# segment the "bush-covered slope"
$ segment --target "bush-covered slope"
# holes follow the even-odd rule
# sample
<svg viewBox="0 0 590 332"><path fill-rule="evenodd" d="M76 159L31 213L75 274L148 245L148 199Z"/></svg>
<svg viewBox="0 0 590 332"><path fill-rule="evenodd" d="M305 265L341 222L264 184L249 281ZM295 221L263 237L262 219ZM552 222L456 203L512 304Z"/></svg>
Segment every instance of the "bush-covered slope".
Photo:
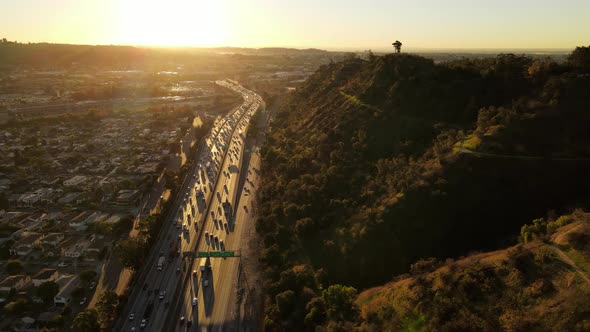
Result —
<svg viewBox="0 0 590 332"><path fill-rule="evenodd" d="M365 288L390 280L393 275L406 272L412 263L423 257L448 257L501 246L513 241L523 221L544 215L548 209L561 209L585 200L590 181L586 175L590 167L590 138L587 130L590 80L583 67L575 64L558 65L548 60L533 60L524 56L504 55L482 60L467 60L441 65L417 56L396 54L362 60L354 59L321 67L291 98L272 123L272 130L263 149L263 182L259 196L260 214L256 227L263 237L266 250L262 253L269 297L266 326L270 329L300 329L341 317L325 306L327 285L339 283ZM339 288L340 296L346 297L347 290Z"/></svg>
<svg viewBox="0 0 590 332"><path fill-rule="evenodd" d="M413 266L412 275L381 287L362 292L356 302L360 314L360 324L348 324L349 330L368 331L387 331L410 330L443 331L587 331L590 327L590 231L590 216L580 211L568 216L563 216L546 224L556 227L568 222L572 223L557 229L554 234L544 235L545 242L535 241L498 251L476 254L443 264L430 260L420 261Z"/></svg>

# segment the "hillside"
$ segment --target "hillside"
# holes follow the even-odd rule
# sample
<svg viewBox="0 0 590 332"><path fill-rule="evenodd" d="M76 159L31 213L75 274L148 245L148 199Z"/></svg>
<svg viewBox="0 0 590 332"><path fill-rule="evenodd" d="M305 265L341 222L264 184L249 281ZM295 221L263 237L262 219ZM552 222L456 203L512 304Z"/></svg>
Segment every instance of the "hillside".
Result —
<svg viewBox="0 0 590 332"><path fill-rule="evenodd" d="M534 241L502 250L477 254L449 262L422 261L415 265L411 276L361 293L356 302L361 312L360 316L362 323L356 326L357 330L372 331L422 330L452 331L463 330L492 331L586 331L590 329L590 214L577 212L572 215L562 216L553 223L571 223L557 229L553 234L545 235L545 241Z"/></svg>
<svg viewBox="0 0 590 332"><path fill-rule="evenodd" d="M262 254L268 299L265 326L270 330L298 330L320 324L326 320L342 320L345 314L332 314L325 297L329 285L342 284L361 289L388 282L393 276L409 271L411 264L425 257L447 258L464 255L471 251L496 249L514 243L519 230L526 221L546 215L548 210L567 211L571 206L587 206L590 180L586 175L590 168L590 135L585 124L589 123L590 85L586 58L578 59L582 48L575 51L567 64L507 54L487 59L463 60L441 65L414 55L394 54L363 60L356 58L323 66L292 96L273 121L272 130L262 151L263 165L257 230L262 236L266 248ZM349 288L337 286L337 298L352 296Z"/></svg>

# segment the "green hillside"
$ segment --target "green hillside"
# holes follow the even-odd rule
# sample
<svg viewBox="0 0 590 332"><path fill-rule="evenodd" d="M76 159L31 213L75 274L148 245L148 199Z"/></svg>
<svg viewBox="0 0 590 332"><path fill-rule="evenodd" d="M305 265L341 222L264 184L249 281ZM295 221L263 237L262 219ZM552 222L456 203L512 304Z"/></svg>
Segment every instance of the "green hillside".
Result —
<svg viewBox="0 0 590 332"><path fill-rule="evenodd" d="M418 262L413 267L411 275L381 287L370 289L362 293L356 301L361 323L344 325L351 329L362 331L558 331L586 331L590 329L590 238L590 215L579 211L571 215L563 216L548 225L571 223L543 235L544 241L534 241L502 250L477 254L445 263L428 260Z"/></svg>
<svg viewBox="0 0 590 332"><path fill-rule="evenodd" d="M330 321L354 320L354 316L340 300L353 297L352 289L330 285L341 284L363 289L390 281L392 277L409 271L411 264L422 258L433 257L441 259L463 255L475 250L488 250L513 244L524 221L544 216L548 210L564 211L573 206L586 206L590 181L590 133L587 129L590 115L590 76L587 72L586 47L575 51L567 64L559 65L548 59L539 60L508 54L486 59L437 64L419 56L395 54L363 60L355 58L321 67L289 100L272 122L272 130L263 149L263 181L259 195L259 219L256 226L264 241L265 288L268 296L265 325L268 330L303 330Z"/></svg>

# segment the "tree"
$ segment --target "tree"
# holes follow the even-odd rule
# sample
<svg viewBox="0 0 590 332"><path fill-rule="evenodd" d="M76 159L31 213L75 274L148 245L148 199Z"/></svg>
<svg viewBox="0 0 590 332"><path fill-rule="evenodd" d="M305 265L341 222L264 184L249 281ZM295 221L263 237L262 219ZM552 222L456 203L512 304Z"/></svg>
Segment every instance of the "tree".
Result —
<svg viewBox="0 0 590 332"><path fill-rule="evenodd" d="M72 329L73 332L100 332L100 326L98 322L98 314L96 310L92 309L87 309L87 310L80 312L76 317L73 322Z"/></svg>
<svg viewBox="0 0 590 332"><path fill-rule="evenodd" d="M122 235L126 235L130 232L132 228L134 223L134 219L133 216L126 216L113 225L112 230L113 234L117 236Z"/></svg>
<svg viewBox="0 0 590 332"><path fill-rule="evenodd" d="M136 270L140 268L143 262L145 255L145 244L140 237L133 237L119 242L113 251L113 256L126 267L131 269Z"/></svg>
<svg viewBox="0 0 590 332"><path fill-rule="evenodd" d="M19 260L11 260L6 263L5 268L6 272L10 275L16 275L22 272L23 270L23 265L21 261Z"/></svg>
<svg viewBox="0 0 590 332"><path fill-rule="evenodd" d="M354 288L336 284L337 285L332 285L327 289L322 292L322 298L326 306L326 312L329 319L335 321L350 320L354 320L358 314L358 310L354 302L357 296L357 290Z"/></svg>
<svg viewBox="0 0 590 332"><path fill-rule="evenodd" d="M16 300L7 304L4 308L5 312L9 314L16 315L16 316L20 315L26 311L28 306L29 306L29 302L25 299L24 298L20 298Z"/></svg>
<svg viewBox="0 0 590 332"><path fill-rule="evenodd" d="M96 278L97 274L98 273L93 270L85 270L79 274L81 280L83 284L87 285L91 282Z"/></svg>
<svg viewBox="0 0 590 332"><path fill-rule="evenodd" d="M43 301L46 304L50 304L53 300L55 296L59 293L59 285L56 283L52 281L48 281L43 283L37 288L36 293Z"/></svg>
<svg viewBox="0 0 590 332"><path fill-rule="evenodd" d="M71 295L72 299L73 299L76 301L80 300L84 296L85 292L84 288L81 287L77 287L72 291Z"/></svg>
<svg viewBox="0 0 590 332"><path fill-rule="evenodd" d="M5 194L6 193L0 193L0 210L5 210L9 208L9 202Z"/></svg>
<svg viewBox="0 0 590 332"><path fill-rule="evenodd" d="M99 298L96 304L96 308L98 313L99 321L105 326L109 324L113 319L116 312L116 308L118 301L118 296L115 292L111 291L107 291L102 293Z"/></svg>
<svg viewBox="0 0 590 332"><path fill-rule="evenodd" d="M574 51L569 55L568 60L571 65L575 68L585 70L590 70L590 46L588 47L576 47Z"/></svg>
<svg viewBox="0 0 590 332"><path fill-rule="evenodd" d="M393 43L392 44L394 48L396 53L400 53L401 52L401 48L402 44L399 40L397 40Z"/></svg>
<svg viewBox="0 0 590 332"><path fill-rule="evenodd" d="M288 316L292 311L294 309L295 303L295 295L294 291L290 290L288 290L278 294L275 298L276 304L281 315L284 317Z"/></svg>

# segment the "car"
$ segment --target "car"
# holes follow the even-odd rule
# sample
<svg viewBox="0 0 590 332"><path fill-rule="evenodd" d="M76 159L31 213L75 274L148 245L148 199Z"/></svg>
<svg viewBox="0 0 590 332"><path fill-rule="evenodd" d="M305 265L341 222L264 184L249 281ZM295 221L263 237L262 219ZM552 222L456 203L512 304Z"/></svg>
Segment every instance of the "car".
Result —
<svg viewBox="0 0 590 332"><path fill-rule="evenodd" d="M181 269L180 267L177 267L176 272L179 273Z"/></svg>
<svg viewBox="0 0 590 332"><path fill-rule="evenodd" d="M142 319L141 323L140 324L140 328L145 328L147 325L147 321L146 319Z"/></svg>
<svg viewBox="0 0 590 332"><path fill-rule="evenodd" d="M85 296L80 302L80 305L84 305L86 303L87 299Z"/></svg>
<svg viewBox="0 0 590 332"><path fill-rule="evenodd" d="M95 282L91 282L91 284L89 286L90 289L92 289L96 286Z"/></svg>
<svg viewBox="0 0 590 332"><path fill-rule="evenodd" d="M134 312L133 314L132 312L129 316L129 320L132 321L134 320L135 316Z"/></svg>
<svg viewBox="0 0 590 332"><path fill-rule="evenodd" d="M180 320L180 324L184 324L185 318L184 316L181 316Z"/></svg>
<svg viewBox="0 0 590 332"><path fill-rule="evenodd" d="M58 267L66 267L70 264L68 264L64 262L60 262L58 265Z"/></svg>
<svg viewBox="0 0 590 332"><path fill-rule="evenodd" d="M130 332L135 332L136 330L136 328L135 327L131 327Z"/></svg>
<svg viewBox="0 0 590 332"><path fill-rule="evenodd" d="M165 290L161 292L159 296L159 299L162 300L163 300L166 294L166 291Z"/></svg>
<svg viewBox="0 0 590 332"><path fill-rule="evenodd" d="M209 284L209 283L208 279L204 279L203 284L206 288Z"/></svg>
<svg viewBox="0 0 590 332"><path fill-rule="evenodd" d="M195 296L192 300L192 305L193 307L197 305L197 299Z"/></svg>
<svg viewBox="0 0 590 332"><path fill-rule="evenodd" d="M193 275L196 275L197 273L196 269L195 271L194 269L192 272Z"/></svg>

